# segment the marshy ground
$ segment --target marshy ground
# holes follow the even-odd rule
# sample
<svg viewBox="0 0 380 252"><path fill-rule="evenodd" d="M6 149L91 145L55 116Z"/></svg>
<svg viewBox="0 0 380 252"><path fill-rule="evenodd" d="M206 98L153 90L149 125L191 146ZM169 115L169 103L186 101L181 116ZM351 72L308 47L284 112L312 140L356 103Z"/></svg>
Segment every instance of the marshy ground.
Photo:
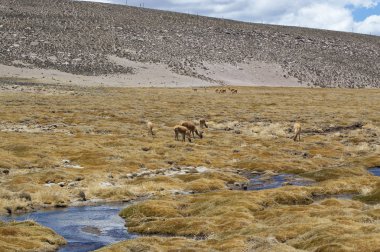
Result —
<svg viewBox="0 0 380 252"><path fill-rule="evenodd" d="M129 231L158 237L144 237L107 247L103 251L119 251L122 247L127 251L149 249L192 248L196 251L243 251L248 249L260 251L373 251L380 248L380 195L380 178L369 173L366 169L380 165L380 90L281 88L238 88L238 94L216 94L213 88L193 90L189 89L77 87L39 84L26 79L1 79L0 92L0 186L0 215L20 213L48 207L61 207L97 201L128 201L146 196L146 200L133 204L120 213L126 218ZM246 173L259 172L269 176L280 173L293 174L313 180L312 184L305 186L286 185L280 188L257 191L229 190L228 184L247 182ZM175 141L172 127L182 120L198 120L205 117L209 125L204 139L195 139L192 143ZM293 142L291 129L295 121L301 122L304 131L299 142ZM8 233L1 238L0 248L17 239L18 231ZM154 137L150 136L145 123L148 119L155 124ZM333 195L352 194L354 199L336 199ZM33 233L32 229L26 227L21 231ZM7 228L7 224L0 224L0 229Z"/></svg>

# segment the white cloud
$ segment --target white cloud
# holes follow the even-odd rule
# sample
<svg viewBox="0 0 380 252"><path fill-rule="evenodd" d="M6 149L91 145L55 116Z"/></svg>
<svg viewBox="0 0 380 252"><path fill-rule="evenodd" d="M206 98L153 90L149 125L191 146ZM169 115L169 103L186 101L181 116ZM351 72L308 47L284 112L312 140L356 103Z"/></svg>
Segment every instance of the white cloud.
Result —
<svg viewBox="0 0 380 252"><path fill-rule="evenodd" d="M368 34L375 34L380 35L380 15L374 15L367 17L364 21L356 23L355 26L355 31Z"/></svg>
<svg viewBox="0 0 380 252"><path fill-rule="evenodd" d="M372 8L380 4L380 0L295 0L291 1L285 0L163 0L159 1L153 0L128 0L128 4L138 6L142 3L147 7L176 11L195 14L196 13L207 16L220 17L245 21L256 22L261 22L275 24L300 26L343 31L353 31L361 33L370 33L380 35L379 21L380 17L376 15L368 17L363 21L358 22L354 20L353 11L356 8ZM125 0L103 0L103 2L125 3Z"/></svg>
<svg viewBox="0 0 380 252"><path fill-rule="evenodd" d="M314 28L331 29L329 30L350 31L353 27L354 21L351 12L346 8L337 6L333 6L327 3L319 3L315 4L311 4L298 9L297 11L290 12L286 14L281 16L275 23L280 24L291 25L304 26Z"/></svg>

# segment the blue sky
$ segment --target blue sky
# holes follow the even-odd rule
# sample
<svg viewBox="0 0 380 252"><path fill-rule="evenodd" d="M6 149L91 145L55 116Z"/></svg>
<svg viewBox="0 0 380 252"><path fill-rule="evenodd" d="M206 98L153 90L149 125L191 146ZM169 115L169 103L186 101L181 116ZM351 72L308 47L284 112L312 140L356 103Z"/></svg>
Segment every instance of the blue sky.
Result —
<svg viewBox="0 0 380 252"><path fill-rule="evenodd" d="M353 16L355 21L361 21L365 20L368 16L375 15L380 15L380 2L378 5L373 7L374 8L358 8L353 10Z"/></svg>
<svg viewBox="0 0 380 252"><path fill-rule="evenodd" d="M139 7L143 5L148 8L160 9L223 18L252 22L297 26L343 31L380 35L380 0L295 0L291 1L285 0L159 0L128 0L128 5ZM125 4L126 0L93 0L91 1L121 4Z"/></svg>

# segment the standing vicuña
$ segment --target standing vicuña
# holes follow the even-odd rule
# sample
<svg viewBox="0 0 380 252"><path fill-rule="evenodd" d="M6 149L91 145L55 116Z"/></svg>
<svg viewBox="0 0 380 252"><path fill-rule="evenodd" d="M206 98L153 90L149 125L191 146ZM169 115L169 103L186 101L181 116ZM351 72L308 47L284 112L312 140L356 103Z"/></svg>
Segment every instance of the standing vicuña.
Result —
<svg viewBox="0 0 380 252"><path fill-rule="evenodd" d="M204 129L202 128L208 128L208 124L207 126L206 121L205 119L200 119L199 123L200 121L200 128Z"/></svg>
<svg viewBox="0 0 380 252"><path fill-rule="evenodd" d="M150 135L154 136L153 127L154 129L154 124L152 122L148 121L147 124L147 126L149 134L152 134Z"/></svg>
<svg viewBox="0 0 380 252"><path fill-rule="evenodd" d="M187 136L189 142L191 142L191 138L190 131L185 127L180 125L176 125L175 127L174 125L175 139L175 140L179 140L179 134L183 135L182 136L182 141L185 142L185 137Z"/></svg>
<svg viewBox="0 0 380 252"><path fill-rule="evenodd" d="M295 135L293 138L294 142L295 140L296 142L298 137L298 141L301 141L301 136L300 138L301 132L301 124L299 123L295 123L293 127L293 128Z"/></svg>
<svg viewBox="0 0 380 252"><path fill-rule="evenodd" d="M195 138L194 132L195 133L201 138L203 138L203 131L198 131L194 123L189 121L184 121L186 122L181 122L180 125L186 127L192 134L193 138Z"/></svg>

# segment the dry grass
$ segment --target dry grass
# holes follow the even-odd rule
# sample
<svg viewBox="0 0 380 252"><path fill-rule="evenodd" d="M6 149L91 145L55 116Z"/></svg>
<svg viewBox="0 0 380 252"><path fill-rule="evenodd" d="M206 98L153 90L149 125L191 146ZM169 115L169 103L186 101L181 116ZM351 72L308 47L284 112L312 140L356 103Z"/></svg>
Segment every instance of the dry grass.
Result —
<svg viewBox="0 0 380 252"><path fill-rule="evenodd" d="M34 206L63 206L79 200L78 192L83 191L88 199L127 200L142 196L157 196L155 200L136 205L123 212L132 231L154 234L193 235L219 239L214 245L208 241L196 242L200 246L217 248L227 238L246 247L260 246L264 250L277 244L267 236L274 236L276 240L285 241L288 248L316 249L321 244L331 244L322 239L320 243L305 238L306 242L296 240L313 231L303 228L296 228L291 232L283 226L270 225L257 214L262 211L266 214L285 209L289 212L288 218L293 218L291 209L316 212L318 222L342 225L338 220L319 216L324 207L331 215L338 207L372 220L372 212L358 202L312 205L314 195L357 193L364 197L357 198L366 202L368 196L377 195L378 179L368 175L365 169L380 164L380 103L380 91L372 90L269 88L239 88L238 95L217 95L212 89L195 93L188 89L76 88L60 88L60 92L48 92L57 88L46 87L43 93L28 93L17 91L0 91L1 117L0 174L0 213L28 211ZM264 192L231 192L226 189L226 183L245 179L224 170L243 169L255 171L271 171L295 173L315 179L318 183L309 188L288 187ZM205 139L197 139L192 143L175 142L172 127L182 120L197 120L202 117L207 119L210 128L205 130ZM204 166L210 168L210 172L167 176L163 175L130 179L125 178L127 174L138 172L143 168L154 170L172 166ZM292 142L290 129L295 121L301 122L303 129L309 133L301 134L301 142ZM321 129L350 125L360 120L365 126L359 129L320 133ZM146 130L145 120L150 120L156 125L154 138ZM348 228L363 230L356 220L343 219ZM175 244L174 240L158 238L150 240L148 244L161 243ZM372 241L372 231L364 232L363 240ZM335 242L341 245L350 248L352 244L343 239ZM203 193L195 196L175 196L179 193ZM177 241L185 245L194 241L186 239ZM30 200L20 197L21 193L30 194ZM359 204L359 209L353 210L352 204ZM2 170L9 170L9 175L3 174ZM280 216L274 216L273 221L280 220ZM325 230L328 226L321 226L318 230Z"/></svg>
<svg viewBox="0 0 380 252"><path fill-rule="evenodd" d="M39 251L43 252L52 251L56 251L58 247L66 243L64 239L49 228L43 227L31 221L16 223L17 222L4 223L0 222L0 250L3 251L15 252L34 251Z"/></svg>
<svg viewBox="0 0 380 252"><path fill-rule="evenodd" d="M97 250L98 251L116 252L121 251L129 252L136 251L150 251L154 252L169 251L198 252L207 252L226 251L237 252L244 251L245 246L246 242L242 239L230 239L218 240L196 241L193 239L189 239L181 237L176 237L169 240L161 237L156 237L152 237L140 238L138 239L119 243L115 245L107 247Z"/></svg>
<svg viewBox="0 0 380 252"><path fill-rule="evenodd" d="M380 204L380 183L378 183L375 188L374 188L367 190L365 189L367 188L362 188L364 189L364 193L361 193L363 194L356 197L354 198L357 199L366 203L371 204Z"/></svg>
<svg viewBox="0 0 380 252"><path fill-rule="evenodd" d="M240 244L235 251L242 251L254 248L258 251L293 251L297 249L309 251L372 251L380 246L380 240L378 236L380 229L378 206L368 206L358 201L331 199L319 200L312 198L316 195L327 195L344 192L359 193L362 185L375 188L380 179L369 176L362 177L327 181L313 187L286 187L277 189L254 192L245 192L227 191L172 198L163 198L159 200L152 200L136 204L122 211L121 216L125 218L130 232L136 232L146 234L162 234L176 236L199 237L207 241L197 241L198 246L206 246L205 250L226 251L230 250L218 248L222 242ZM135 244L145 244L144 238L122 243L103 251L109 251L120 246L133 251ZM176 242L175 238L168 238L164 241L175 246ZM157 247L161 246L162 241L155 241ZM252 244L252 239L261 243Z"/></svg>

